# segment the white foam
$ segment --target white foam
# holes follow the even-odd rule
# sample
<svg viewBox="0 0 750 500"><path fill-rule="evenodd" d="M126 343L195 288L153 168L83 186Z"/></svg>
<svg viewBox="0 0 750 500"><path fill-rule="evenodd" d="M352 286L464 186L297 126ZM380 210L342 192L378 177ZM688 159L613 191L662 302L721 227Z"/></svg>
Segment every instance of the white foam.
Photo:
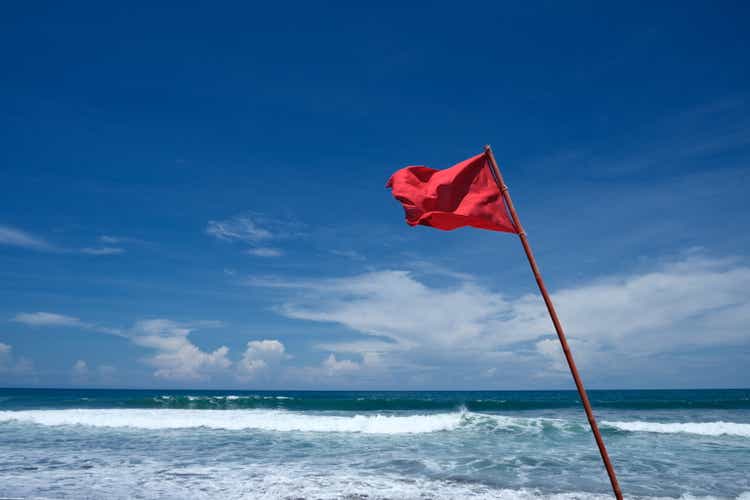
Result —
<svg viewBox="0 0 750 500"><path fill-rule="evenodd" d="M461 427L488 426L493 429L534 433L541 432L546 428L554 428L560 431L575 431L583 429L580 423L557 419L534 417L530 418L472 413L464 410L448 413L413 415L358 414L350 416L317 414L265 409L239 410L148 409L67 409L53 410L0 411L0 422L18 421L50 426L73 425L120 428L161 429L203 428L231 430L254 429L272 431L331 432L375 434L416 434L455 430ZM750 437L750 424L718 421L708 422L669 423L641 421L604 421L603 426L630 432L645 432L675 434L680 433L708 436L731 436Z"/></svg>
<svg viewBox="0 0 750 500"><path fill-rule="evenodd" d="M336 432L351 432L371 434L400 434L423 433L453 430L461 424L464 414L460 412L425 415L395 416L389 415L362 415L348 416L304 414L279 410L217 410L147 409L66 409L53 410L0 411L0 422L14 421L27 422L49 426L78 425L98 427L156 429L205 428L235 430L252 429L275 431Z"/></svg>
<svg viewBox="0 0 750 500"><path fill-rule="evenodd" d="M314 470L292 463L279 468L263 464L246 464L230 467L220 464L209 466L182 466L156 461L148 461L135 468L124 467L120 464L98 465L96 474L82 471L73 471L57 467L30 471L19 481L20 477L14 478L16 483L6 484L5 492L16 496L40 498L41 491L47 499L52 488L59 487L59 497L94 497L120 500L132 498L133 485L137 484L143 498L175 499L188 498L199 500L216 498L269 500L307 498L319 500L336 500L362 498L377 500L451 500L455 499L488 500L607 500L612 498L611 494L576 491L557 493L542 492L534 488L498 488L479 483L433 479L392 474L364 474L360 471L344 466L334 472ZM729 500L725 497L684 495L678 500ZM677 500L674 498L629 496L628 498L643 500ZM733 497L739 500L749 500L748 491Z"/></svg>
<svg viewBox="0 0 750 500"><path fill-rule="evenodd" d="M606 420L603 425L616 428L624 431L637 432L668 433L666 434L682 433L709 436L718 436L725 435L746 437L750 437L750 424L719 421L711 422L700 422L668 423L641 421L632 421L628 422L618 421L611 422Z"/></svg>

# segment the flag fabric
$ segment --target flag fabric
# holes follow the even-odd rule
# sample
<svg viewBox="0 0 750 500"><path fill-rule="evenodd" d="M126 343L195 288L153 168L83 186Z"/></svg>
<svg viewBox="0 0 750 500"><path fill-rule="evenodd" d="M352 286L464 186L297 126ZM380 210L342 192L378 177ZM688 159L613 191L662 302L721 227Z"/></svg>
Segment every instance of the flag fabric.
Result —
<svg viewBox="0 0 750 500"><path fill-rule="evenodd" d="M407 223L412 226L423 225L443 230L451 230L467 226L489 230L517 233L506 208L500 191L487 164L487 156L483 153L443 170L437 170L422 166L409 166L394 173L385 186L392 189L392 194L403 206Z"/></svg>

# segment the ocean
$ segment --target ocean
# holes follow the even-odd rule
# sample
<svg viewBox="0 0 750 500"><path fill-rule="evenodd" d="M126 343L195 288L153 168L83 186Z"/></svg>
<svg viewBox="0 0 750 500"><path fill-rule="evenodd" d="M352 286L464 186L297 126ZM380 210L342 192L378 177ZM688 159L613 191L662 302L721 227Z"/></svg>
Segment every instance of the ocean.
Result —
<svg viewBox="0 0 750 500"><path fill-rule="evenodd" d="M98 390L0 389L0 497L20 498L267 499L525 499L546 498L563 500L611 498L610 486L575 391L378 392ZM750 390L637 390L629 391L590 391L590 397L626 498L721 498L750 500Z"/></svg>

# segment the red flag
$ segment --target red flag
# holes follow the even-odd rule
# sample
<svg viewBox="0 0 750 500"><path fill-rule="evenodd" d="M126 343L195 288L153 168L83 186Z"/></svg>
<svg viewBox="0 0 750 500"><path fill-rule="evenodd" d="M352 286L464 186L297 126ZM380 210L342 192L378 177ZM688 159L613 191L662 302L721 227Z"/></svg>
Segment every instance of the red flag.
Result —
<svg viewBox="0 0 750 500"><path fill-rule="evenodd" d="M392 195L403 205L407 223L412 226L424 225L444 230L451 230L461 227L468 226L490 230L517 233L503 202L502 195L487 164L487 156L483 153L443 170L437 170L421 166L409 166L394 173L385 187L392 188Z"/></svg>

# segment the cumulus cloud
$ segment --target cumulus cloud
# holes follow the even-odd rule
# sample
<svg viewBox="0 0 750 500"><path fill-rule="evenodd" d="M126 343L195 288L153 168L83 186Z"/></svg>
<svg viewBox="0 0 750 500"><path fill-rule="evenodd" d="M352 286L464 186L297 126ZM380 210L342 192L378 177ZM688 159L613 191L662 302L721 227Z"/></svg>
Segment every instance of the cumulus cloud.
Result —
<svg viewBox="0 0 750 500"><path fill-rule="evenodd" d="M0 225L0 245L12 246L39 251L55 251L55 247L42 238L33 235L29 233L13 227L2 225Z"/></svg>
<svg viewBox="0 0 750 500"><path fill-rule="evenodd" d="M285 347L279 340L255 340L247 343L247 347L237 367L238 375L242 380L248 380L255 379L262 375L266 376L284 360L288 357Z"/></svg>
<svg viewBox="0 0 750 500"><path fill-rule="evenodd" d="M332 352L322 363L322 366L328 376L335 376L358 371L361 366L357 363L348 359L338 360Z"/></svg>
<svg viewBox="0 0 750 500"><path fill-rule="evenodd" d="M187 338L192 328L167 319L139 320L127 334L135 344L155 350L155 354L149 357L145 361L156 369L154 377L172 380L199 380L207 378L213 373L227 368L232 364L227 355L229 350L226 346L222 346L211 352L203 351Z"/></svg>
<svg viewBox="0 0 750 500"><path fill-rule="evenodd" d="M89 369L87 363L83 360L78 359L74 364L71 370L71 374L73 383L78 384L86 384L89 380Z"/></svg>
<svg viewBox="0 0 750 500"><path fill-rule="evenodd" d="M11 355L12 347L8 344L0 342L0 371L2 371L9 366L9 362Z"/></svg>
<svg viewBox="0 0 750 500"><path fill-rule="evenodd" d="M153 350L154 354L146 357L144 361L155 368L154 376L161 379L186 381L193 380L202 380L208 378L213 374L229 368L233 364L228 358L229 348L222 346L211 352L202 350L190 341L188 336L196 328L208 328L222 326L222 322L212 321L199 321L187 324L180 323L167 319L152 319L137 321L131 328L124 330L102 326L87 322L75 317L46 312L19 313L12 320L36 327L47 327L56 326L75 327L125 338L139 346ZM91 371L85 361L79 359L73 367L73 376L80 383L87 382ZM103 365L97 369L100 381L111 379L115 371L114 367Z"/></svg>
<svg viewBox="0 0 750 500"><path fill-rule="evenodd" d="M111 384L115 382L116 367L109 365L100 365L95 369L91 369L85 360L80 359L75 362L71 368L71 380L74 385L96 385Z"/></svg>
<svg viewBox="0 0 750 500"><path fill-rule="evenodd" d="M553 372L567 369L545 308L538 294L510 297L481 286L474 280L460 280L448 287L427 286L408 271L385 270L345 278L301 281L253 280L250 285L288 289L289 295L278 311L289 318L341 324L366 336L367 341L324 344L336 352L388 353L392 356L401 354L401 362L420 359L465 359L510 361L508 353L517 353L516 358L533 357L544 359ZM595 358L602 364L621 355L649 356L709 345L730 345L747 342L747 321L750 317L750 297L746 292L750 284L750 268L737 261L690 255L646 271L608 278L558 290L553 298L579 362L591 365ZM334 357L327 360L332 370L341 362Z"/></svg>
<svg viewBox="0 0 750 500"><path fill-rule="evenodd" d="M11 345L6 343L0 342L0 373L7 373L13 375L28 375L33 373L34 368L33 362L27 358L23 357L16 358L13 353L13 349Z"/></svg>

